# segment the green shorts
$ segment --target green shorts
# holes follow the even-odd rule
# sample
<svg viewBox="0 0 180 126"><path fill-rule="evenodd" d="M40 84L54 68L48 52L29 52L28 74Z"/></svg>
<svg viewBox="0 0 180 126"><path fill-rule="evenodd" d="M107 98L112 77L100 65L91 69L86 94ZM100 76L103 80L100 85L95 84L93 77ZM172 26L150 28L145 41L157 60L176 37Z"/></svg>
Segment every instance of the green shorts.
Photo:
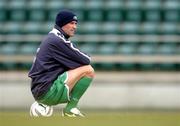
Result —
<svg viewBox="0 0 180 126"><path fill-rule="evenodd" d="M66 84L68 77L68 76L67 72L62 73L64 74L59 75L57 79L56 79L51 87L47 93L40 98L41 99L37 101L39 102L47 105L56 105L60 103L65 103L69 101L69 88Z"/></svg>

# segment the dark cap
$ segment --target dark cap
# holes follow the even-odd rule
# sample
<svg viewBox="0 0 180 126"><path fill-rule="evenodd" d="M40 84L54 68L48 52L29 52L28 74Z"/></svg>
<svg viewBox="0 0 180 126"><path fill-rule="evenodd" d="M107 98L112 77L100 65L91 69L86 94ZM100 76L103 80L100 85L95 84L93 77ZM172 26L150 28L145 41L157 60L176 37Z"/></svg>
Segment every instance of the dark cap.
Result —
<svg viewBox="0 0 180 126"><path fill-rule="evenodd" d="M57 26L62 27L68 23L72 21L78 21L77 18L77 16L72 12L68 10L63 10L59 12L56 17L56 23L55 21L56 25L59 25Z"/></svg>

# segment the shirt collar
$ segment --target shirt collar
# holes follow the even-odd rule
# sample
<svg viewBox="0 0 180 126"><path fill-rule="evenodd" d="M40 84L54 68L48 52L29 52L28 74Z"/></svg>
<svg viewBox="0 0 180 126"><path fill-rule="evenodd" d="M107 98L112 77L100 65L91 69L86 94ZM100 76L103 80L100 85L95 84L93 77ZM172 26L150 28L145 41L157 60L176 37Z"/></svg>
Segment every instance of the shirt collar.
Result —
<svg viewBox="0 0 180 126"><path fill-rule="evenodd" d="M59 32L63 34L66 39L69 39L71 37L63 31L59 26L55 24L54 28L58 30Z"/></svg>

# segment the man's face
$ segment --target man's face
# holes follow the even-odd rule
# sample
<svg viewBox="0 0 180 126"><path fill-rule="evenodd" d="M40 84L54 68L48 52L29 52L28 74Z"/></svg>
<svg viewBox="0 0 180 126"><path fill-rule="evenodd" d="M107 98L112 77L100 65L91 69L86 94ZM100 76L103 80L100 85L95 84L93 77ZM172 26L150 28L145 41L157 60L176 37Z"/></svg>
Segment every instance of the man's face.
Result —
<svg viewBox="0 0 180 126"><path fill-rule="evenodd" d="M62 29L65 33L71 37L74 36L77 26L77 22L75 21L73 21L63 26Z"/></svg>

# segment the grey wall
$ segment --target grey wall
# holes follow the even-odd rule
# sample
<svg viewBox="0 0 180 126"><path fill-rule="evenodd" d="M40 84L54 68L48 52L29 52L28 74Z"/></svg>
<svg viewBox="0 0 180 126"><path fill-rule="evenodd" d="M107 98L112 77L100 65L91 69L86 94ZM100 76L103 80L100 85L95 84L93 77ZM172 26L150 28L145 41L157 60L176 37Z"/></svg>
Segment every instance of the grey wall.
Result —
<svg viewBox="0 0 180 126"><path fill-rule="evenodd" d="M107 84L99 83L93 83L89 89L87 91L82 98L80 102L80 107L85 108L113 108L124 109L128 108L143 109L150 109L148 108L155 109L180 109L180 85L175 83L171 84L163 84L159 83L155 84L139 83L134 84L118 83L111 83ZM6 83L4 82L0 82L0 109L19 108L29 108L32 103L34 100L31 94L30 89L30 85L28 81L26 82L27 81L23 82L16 82L14 83L10 82Z"/></svg>

